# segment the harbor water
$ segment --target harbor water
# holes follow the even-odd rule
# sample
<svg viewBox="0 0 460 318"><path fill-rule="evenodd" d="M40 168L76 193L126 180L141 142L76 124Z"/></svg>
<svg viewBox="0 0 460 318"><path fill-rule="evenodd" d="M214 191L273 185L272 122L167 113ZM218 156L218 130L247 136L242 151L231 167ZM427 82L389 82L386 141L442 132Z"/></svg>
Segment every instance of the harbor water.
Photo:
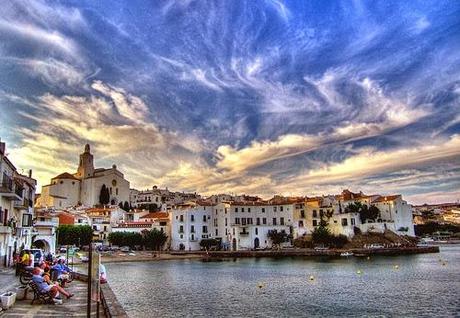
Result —
<svg viewBox="0 0 460 318"><path fill-rule="evenodd" d="M451 317L460 316L460 245L442 246L440 253L388 257L307 258L248 258L234 259L217 262L203 262L199 260L178 260L136 263L120 263L106 264L110 283L118 299L130 316L135 317L336 317L430 317L434 316Z"/></svg>

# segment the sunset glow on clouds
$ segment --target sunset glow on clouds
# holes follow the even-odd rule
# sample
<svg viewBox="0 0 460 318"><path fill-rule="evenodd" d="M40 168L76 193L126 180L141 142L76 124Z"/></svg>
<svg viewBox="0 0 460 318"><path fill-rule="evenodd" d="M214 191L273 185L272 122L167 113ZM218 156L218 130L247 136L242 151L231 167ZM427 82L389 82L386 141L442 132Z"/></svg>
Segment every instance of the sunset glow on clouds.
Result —
<svg viewBox="0 0 460 318"><path fill-rule="evenodd" d="M274 194L309 195L336 193L344 188L369 193L401 193L412 203L460 200L460 47L460 4L452 1L429 2L372 2L268 1L142 1L119 4L89 1L70 1L58 5L42 1L9 3L0 9L0 137L6 141L10 158L21 169L31 169L42 186L58 173L75 170L85 142L91 144L97 166L117 165L134 187L141 189L155 184L176 190L195 191L205 194L228 192L255 194L268 197Z"/></svg>

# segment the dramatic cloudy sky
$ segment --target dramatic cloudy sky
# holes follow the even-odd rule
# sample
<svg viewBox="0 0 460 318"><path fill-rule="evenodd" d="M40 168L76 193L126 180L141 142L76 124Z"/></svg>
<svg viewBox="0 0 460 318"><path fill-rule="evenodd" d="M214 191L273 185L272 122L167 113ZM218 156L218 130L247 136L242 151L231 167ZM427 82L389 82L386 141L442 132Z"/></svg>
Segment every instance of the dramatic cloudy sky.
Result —
<svg viewBox="0 0 460 318"><path fill-rule="evenodd" d="M79 1L48 2L42 1L6 1L0 9L0 136L7 144L9 156L20 169L32 168L41 185L49 182L50 177L65 171L74 172L85 143L91 144L97 166L110 166L115 162L134 187L145 188L155 184L173 189L209 193L229 192L258 194L267 197L273 194L308 195L339 192L343 187L370 193L402 193L412 203L458 200L460 196L460 1L203 1Z"/></svg>

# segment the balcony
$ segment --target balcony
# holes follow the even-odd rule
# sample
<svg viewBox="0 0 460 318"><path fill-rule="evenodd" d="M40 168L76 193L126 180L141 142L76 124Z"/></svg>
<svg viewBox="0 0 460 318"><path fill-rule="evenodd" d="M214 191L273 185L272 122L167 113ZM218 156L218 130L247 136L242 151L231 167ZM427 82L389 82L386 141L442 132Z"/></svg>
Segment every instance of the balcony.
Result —
<svg viewBox="0 0 460 318"><path fill-rule="evenodd" d="M0 195L1 195L5 198L11 200L22 200L23 196L23 187L14 184L12 179L9 177L5 175L3 175L3 179L1 183L0 184Z"/></svg>
<svg viewBox="0 0 460 318"><path fill-rule="evenodd" d="M34 223L34 227L57 227L58 225L58 223L54 221L37 221Z"/></svg>
<svg viewBox="0 0 460 318"><path fill-rule="evenodd" d="M17 208L24 209L28 209L30 206L30 201L27 199L25 198L21 200L16 200L14 203L14 207Z"/></svg>
<svg viewBox="0 0 460 318"><path fill-rule="evenodd" d="M12 232L12 228L8 226L0 225L0 234L11 234Z"/></svg>
<svg viewBox="0 0 460 318"><path fill-rule="evenodd" d="M246 236L249 235L249 232L245 231L238 233L242 236Z"/></svg>

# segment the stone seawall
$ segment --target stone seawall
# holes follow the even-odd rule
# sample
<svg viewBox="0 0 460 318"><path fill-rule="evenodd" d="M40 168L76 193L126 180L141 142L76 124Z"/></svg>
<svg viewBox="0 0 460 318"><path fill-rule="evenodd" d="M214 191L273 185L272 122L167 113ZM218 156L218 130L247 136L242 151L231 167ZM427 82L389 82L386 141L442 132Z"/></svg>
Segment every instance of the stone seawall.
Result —
<svg viewBox="0 0 460 318"><path fill-rule="evenodd" d="M249 251L210 251L207 255L208 258L256 257L293 257L300 256L298 257L311 256L340 256L341 253L346 252L351 252L355 254L370 255L402 255L426 253L439 253L439 246L428 246L426 247L383 248L371 249L353 249L347 250L329 249L325 250L303 249L293 249L271 250ZM202 258L206 258L205 254Z"/></svg>
<svg viewBox="0 0 460 318"><path fill-rule="evenodd" d="M104 284L101 284L101 301L100 303L102 307L106 317L110 318L112 317L123 318L128 317L126 312L118 301L113 291L108 283ZM74 274L75 279L80 280L86 282L88 281L88 277L86 274L78 273Z"/></svg>

